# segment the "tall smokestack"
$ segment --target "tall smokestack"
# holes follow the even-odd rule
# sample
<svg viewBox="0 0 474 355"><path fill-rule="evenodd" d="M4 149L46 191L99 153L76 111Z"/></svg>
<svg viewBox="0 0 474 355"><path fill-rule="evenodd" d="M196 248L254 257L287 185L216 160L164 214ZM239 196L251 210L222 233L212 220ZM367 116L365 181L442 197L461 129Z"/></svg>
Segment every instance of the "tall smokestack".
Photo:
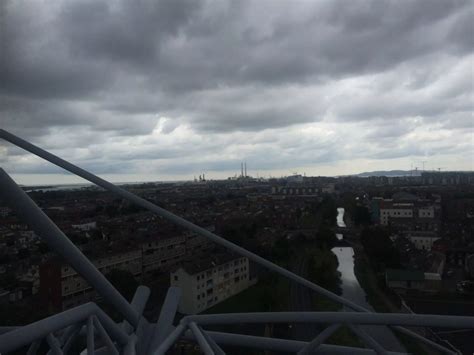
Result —
<svg viewBox="0 0 474 355"><path fill-rule="evenodd" d="M245 173L245 177L247 177L247 169L246 162L244 163Z"/></svg>
<svg viewBox="0 0 474 355"><path fill-rule="evenodd" d="M241 177L243 177L244 176L243 163L242 161L241 163Z"/></svg>

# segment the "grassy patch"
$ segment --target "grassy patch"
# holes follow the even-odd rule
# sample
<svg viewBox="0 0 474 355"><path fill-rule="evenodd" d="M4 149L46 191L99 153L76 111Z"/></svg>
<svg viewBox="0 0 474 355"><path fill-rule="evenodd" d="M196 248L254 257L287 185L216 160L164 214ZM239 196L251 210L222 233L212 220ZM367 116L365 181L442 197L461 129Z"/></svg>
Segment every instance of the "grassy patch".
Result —
<svg viewBox="0 0 474 355"><path fill-rule="evenodd" d="M312 305L314 310L317 311L335 312L340 310L341 309L341 305L329 299L314 292L312 295Z"/></svg>
<svg viewBox="0 0 474 355"><path fill-rule="evenodd" d="M369 304L373 307L375 311L379 312L388 313L392 312L389 305L387 303L380 295L377 290L378 290L376 283L376 278L368 262L365 257L361 255L360 251L358 251L355 258L354 271L360 285L364 290L367 296Z"/></svg>
<svg viewBox="0 0 474 355"><path fill-rule="evenodd" d="M249 312L282 311L288 310L289 294L289 280L285 278L272 275L265 275L256 284L208 309L204 313L210 314L213 313L226 313Z"/></svg>

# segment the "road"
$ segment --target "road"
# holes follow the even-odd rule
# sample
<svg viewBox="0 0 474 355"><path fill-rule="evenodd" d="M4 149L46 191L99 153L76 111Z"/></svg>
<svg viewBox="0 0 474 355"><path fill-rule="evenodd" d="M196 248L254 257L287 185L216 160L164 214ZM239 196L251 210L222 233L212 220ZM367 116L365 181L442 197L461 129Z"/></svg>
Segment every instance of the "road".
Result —
<svg viewBox="0 0 474 355"><path fill-rule="evenodd" d="M312 291L305 287L294 282L290 282L290 299L289 306L291 311L312 311L312 304L311 295ZM291 338L297 340L305 340L307 341L313 339L320 332L317 326L313 324L293 324L291 330ZM291 266L292 271L301 276L307 279L309 259L309 256L302 252L300 257L294 258L293 262Z"/></svg>

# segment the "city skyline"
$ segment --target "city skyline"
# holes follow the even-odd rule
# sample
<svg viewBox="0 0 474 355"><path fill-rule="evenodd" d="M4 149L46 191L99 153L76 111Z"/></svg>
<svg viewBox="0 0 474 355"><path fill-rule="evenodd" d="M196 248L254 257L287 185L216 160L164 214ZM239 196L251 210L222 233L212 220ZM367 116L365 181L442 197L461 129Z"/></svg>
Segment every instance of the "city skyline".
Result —
<svg viewBox="0 0 474 355"><path fill-rule="evenodd" d="M354 174L366 171L421 168L424 161L426 170L473 170L473 50L472 21L474 6L468 1L393 2L389 1L327 2L206 2L168 1L139 3L83 1L54 3L5 1L0 4L1 19L0 126L112 181L144 181L189 180L200 174L219 179L238 174L240 161L247 161L249 175L272 176L290 175L294 172L329 176ZM50 184L78 182L56 168L1 141L0 164L21 184Z"/></svg>

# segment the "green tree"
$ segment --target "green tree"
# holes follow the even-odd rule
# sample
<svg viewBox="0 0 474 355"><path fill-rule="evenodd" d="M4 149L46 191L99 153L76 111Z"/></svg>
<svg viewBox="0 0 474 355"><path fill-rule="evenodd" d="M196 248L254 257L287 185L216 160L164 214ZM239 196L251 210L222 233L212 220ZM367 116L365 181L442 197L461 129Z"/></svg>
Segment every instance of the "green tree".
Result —
<svg viewBox="0 0 474 355"><path fill-rule="evenodd" d="M289 259L289 249L290 247L289 242L286 237L280 237L274 244L272 251L273 258L278 261L285 261Z"/></svg>
<svg viewBox="0 0 474 355"><path fill-rule="evenodd" d="M336 224L337 211L337 207L334 199L330 197L325 197L321 203L318 208L320 214L321 214L323 222L324 223L332 226Z"/></svg>
<svg viewBox="0 0 474 355"><path fill-rule="evenodd" d="M334 245L336 243L337 239L333 230L331 229L326 225L321 225L316 235L316 242L319 248L326 249L331 249Z"/></svg>
<svg viewBox="0 0 474 355"><path fill-rule="evenodd" d="M356 206L353 214L354 218L354 224L357 226L361 225L365 226L369 225L371 221L371 217L368 208L363 206Z"/></svg>
<svg viewBox="0 0 474 355"><path fill-rule="evenodd" d="M392 240L390 239L388 230L378 226L371 228L365 228L361 233L360 239L369 258L376 271L384 271L386 267L393 267L395 268L400 266L400 256L398 251L394 246Z"/></svg>
<svg viewBox="0 0 474 355"><path fill-rule="evenodd" d="M310 259L309 266L309 278L315 283L340 295L341 291L340 285L341 283L340 274L337 270L338 266L337 258L333 252L327 249L315 249L315 250Z"/></svg>

